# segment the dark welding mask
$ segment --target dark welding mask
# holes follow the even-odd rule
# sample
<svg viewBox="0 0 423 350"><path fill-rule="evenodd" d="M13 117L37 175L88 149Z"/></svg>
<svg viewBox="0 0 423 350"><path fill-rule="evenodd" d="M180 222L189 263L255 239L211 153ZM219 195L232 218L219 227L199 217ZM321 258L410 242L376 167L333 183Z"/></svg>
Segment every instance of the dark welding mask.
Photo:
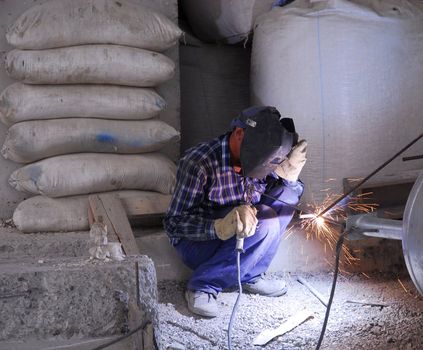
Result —
<svg viewBox="0 0 423 350"><path fill-rule="evenodd" d="M240 159L243 175L249 177L261 179L265 177L273 171L286 157L293 147L298 141L298 135L295 131L294 121L290 118L281 118L280 114L275 107L267 106L261 107L251 107L242 111L238 117L232 121L232 127L238 126L244 128L244 137L241 145L240 154Z"/></svg>

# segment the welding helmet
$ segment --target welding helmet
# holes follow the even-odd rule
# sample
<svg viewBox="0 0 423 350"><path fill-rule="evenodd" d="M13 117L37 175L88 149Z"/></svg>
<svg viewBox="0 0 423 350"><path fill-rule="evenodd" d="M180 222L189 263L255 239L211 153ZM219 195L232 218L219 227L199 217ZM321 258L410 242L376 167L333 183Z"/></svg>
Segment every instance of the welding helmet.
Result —
<svg viewBox="0 0 423 350"><path fill-rule="evenodd" d="M298 141L298 135L295 130L294 121L290 118L282 118L276 107L266 106L256 106L245 109L241 112L238 117L233 120L231 124L232 128L237 126L244 129L244 135L240 151L240 159L243 175L249 177L261 179L265 177L273 171L286 157L292 148Z"/></svg>

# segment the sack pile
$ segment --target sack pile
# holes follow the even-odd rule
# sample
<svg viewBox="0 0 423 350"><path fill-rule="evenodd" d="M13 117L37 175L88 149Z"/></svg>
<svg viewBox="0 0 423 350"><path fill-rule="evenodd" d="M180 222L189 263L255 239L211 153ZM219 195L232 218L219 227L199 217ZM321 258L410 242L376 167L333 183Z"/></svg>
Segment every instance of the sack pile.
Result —
<svg viewBox="0 0 423 350"><path fill-rule="evenodd" d="M39 195L20 203L14 214L14 222L23 232L83 230L88 229L87 209L87 194L118 190L125 206L126 190L137 190L139 197L163 196L172 193L175 181L176 168L172 160L157 152L166 145L179 140L179 131L155 117L166 108L166 102L152 88L172 78L175 70L175 63L160 52L176 44L183 32L165 16L127 0L55 0L36 5L21 15L7 31L7 42L17 48L7 53L5 63L7 73L18 82L7 87L0 96L0 120L9 127L1 153L6 158L25 165L11 174L9 183L17 190ZM132 197L137 195L130 191Z"/></svg>

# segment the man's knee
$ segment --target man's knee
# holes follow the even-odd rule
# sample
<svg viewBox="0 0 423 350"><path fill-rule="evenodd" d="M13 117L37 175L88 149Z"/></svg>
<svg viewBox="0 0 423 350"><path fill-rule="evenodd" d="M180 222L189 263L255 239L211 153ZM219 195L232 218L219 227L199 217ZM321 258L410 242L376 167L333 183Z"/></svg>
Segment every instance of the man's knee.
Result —
<svg viewBox="0 0 423 350"><path fill-rule="evenodd" d="M268 206L264 205L259 205L257 207L258 213L257 211L258 225L256 234L275 235L280 233L280 226L278 216L275 210Z"/></svg>

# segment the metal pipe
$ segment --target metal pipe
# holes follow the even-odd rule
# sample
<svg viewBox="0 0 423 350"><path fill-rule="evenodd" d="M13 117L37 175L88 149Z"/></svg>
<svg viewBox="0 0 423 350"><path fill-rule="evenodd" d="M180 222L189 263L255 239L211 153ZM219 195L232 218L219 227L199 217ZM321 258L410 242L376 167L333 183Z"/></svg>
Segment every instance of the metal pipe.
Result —
<svg viewBox="0 0 423 350"><path fill-rule="evenodd" d="M349 231L353 234L360 234L365 236L399 240L402 240L403 230L403 224L402 220L396 220L380 218L376 217L371 214L362 214L360 215L355 215L347 217L347 231Z"/></svg>

